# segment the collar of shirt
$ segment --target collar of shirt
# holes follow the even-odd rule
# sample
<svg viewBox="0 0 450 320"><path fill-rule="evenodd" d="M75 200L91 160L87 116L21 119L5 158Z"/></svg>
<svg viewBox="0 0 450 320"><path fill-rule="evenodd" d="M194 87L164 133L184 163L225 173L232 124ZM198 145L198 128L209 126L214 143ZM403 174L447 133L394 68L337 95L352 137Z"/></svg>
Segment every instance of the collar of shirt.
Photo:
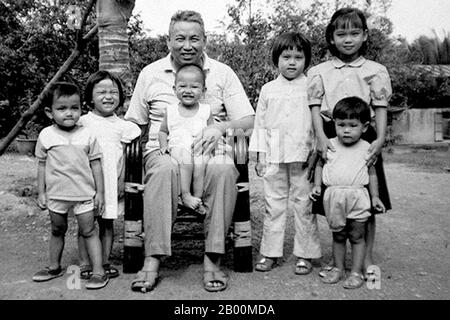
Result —
<svg viewBox="0 0 450 320"><path fill-rule="evenodd" d="M277 78L277 80L281 82L286 84L293 85L298 84L300 82L305 80L306 78L306 76L302 73L301 75L296 78L292 80L290 80L286 79L283 75L279 74Z"/></svg>
<svg viewBox="0 0 450 320"><path fill-rule="evenodd" d="M343 68L344 67L352 67L357 68L362 66L366 61L366 59L362 56L359 57L355 60L349 63L346 63L341 60L338 58L333 56L331 60L332 65L336 68L339 69Z"/></svg>
<svg viewBox="0 0 450 320"><path fill-rule="evenodd" d="M102 118L110 121L114 121L119 117L114 113L111 115L106 117L102 116L101 116L97 114L92 111L90 111L87 113L94 117L98 118Z"/></svg>
<svg viewBox="0 0 450 320"><path fill-rule="evenodd" d="M164 60L164 70L167 72L176 72L176 71L172 63L172 58L170 53L169 53ZM204 52L202 57L203 65L203 70L206 71L210 70L211 64L210 59L206 53Z"/></svg>

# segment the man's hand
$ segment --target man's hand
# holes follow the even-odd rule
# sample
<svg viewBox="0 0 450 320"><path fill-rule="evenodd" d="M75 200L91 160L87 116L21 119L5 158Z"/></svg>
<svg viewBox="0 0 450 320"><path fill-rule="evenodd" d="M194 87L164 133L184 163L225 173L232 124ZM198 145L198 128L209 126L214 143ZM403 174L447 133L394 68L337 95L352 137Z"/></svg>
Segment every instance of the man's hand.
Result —
<svg viewBox="0 0 450 320"><path fill-rule="evenodd" d="M384 213L386 210L384 205L378 196L374 196L373 198L372 196L372 205L375 210L380 213Z"/></svg>
<svg viewBox="0 0 450 320"><path fill-rule="evenodd" d="M210 154L214 150L224 133L222 131L219 126L215 125L210 125L202 130L202 132L197 135L194 139L193 146L193 151L195 156L200 156L203 154Z"/></svg>
<svg viewBox="0 0 450 320"><path fill-rule="evenodd" d="M37 202L40 209L43 210L47 209L47 198L45 193L39 193L38 195Z"/></svg>
<svg viewBox="0 0 450 320"><path fill-rule="evenodd" d="M378 140L373 141L370 146L367 154L365 160L366 158L366 163L368 167L372 166L376 161L378 157L378 156L381 152L383 146L383 142L377 139Z"/></svg>
<svg viewBox="0 0 450 320"><path fill-rule="evenodd" d="M103 213L104 209L104 197L102 193L96 193L96 195L94 197L94 211L95 209L100 216Z"/></svg>
<svg viewBox="0 0 450 320"><path fill-rule="evenodd" d="M313 201L317 201L321 194L322 188L321 190L321 186L314 186L312 189L312 190L309 195L309 198Z"/></svg>

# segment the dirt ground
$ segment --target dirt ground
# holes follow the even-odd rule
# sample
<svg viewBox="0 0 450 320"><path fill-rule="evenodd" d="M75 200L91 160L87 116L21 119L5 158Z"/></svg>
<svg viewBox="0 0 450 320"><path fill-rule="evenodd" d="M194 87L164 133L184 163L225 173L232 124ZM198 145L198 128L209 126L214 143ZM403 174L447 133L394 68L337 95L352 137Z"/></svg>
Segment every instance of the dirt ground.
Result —
<svg viewBox="0 0 450 320"><path fill-rule="evenodd" d="M161 269L161 280L155 291L145 294L132 292L129 286L135 274L123 274L109 283L106 288L98 291L87 291L82 284L81 289L71 289L68 275L43 283L34 283L31 279L32 275L47 264L48 258L49 220L45 212L39 210L34 201L36 194L35 184L36 160L29 157L11 153L0 157L0 300L23 299L39 299L62 300L94 299L203 300L245 300L252 299L293 300L352 299L375 300L384 299L441 300L450 298L450 278L449 274L450 258L449 238L450 226L450 173L439 168L429 169L419 166L390 161L386 165L386 172L394 209L385 215L378 216L375 260L381 269L381 281L379 290L365 286L358 290L344 290L341 285L323 285L318 276L320 261L315 261L315 268L312 274L305 276L294 275L295 258L292 254L293 238L292 217L288 219L285 247L285 255L281 265L269 273L236 273L232 271L232 249L226 256L225 270L230 276L229 287L225 292L209 293L202 288L202 241L173 241L173 256L165 259ZM263 204L261 199L262 181L256 177L251 163L250 168L254 260L257 254L262 225ZM71 217L63 259L63 266L77 265L76 221ZM121 269L123 220L116 221L116 236L113 253L113 262ZM319 217L319 222L324 259L328 260L331 253L330 233L323 217ZM402 157L410 156L406 152Z"/></svg>

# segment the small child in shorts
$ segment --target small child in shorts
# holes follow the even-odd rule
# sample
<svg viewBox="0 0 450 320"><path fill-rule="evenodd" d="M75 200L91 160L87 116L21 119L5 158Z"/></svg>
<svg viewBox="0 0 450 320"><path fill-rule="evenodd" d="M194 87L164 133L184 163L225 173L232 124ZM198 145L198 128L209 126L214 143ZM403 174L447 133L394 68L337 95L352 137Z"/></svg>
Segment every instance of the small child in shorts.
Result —
<svg viewBox="0 0 450 320"><path fill-rule="evenodd" d="M314 180L314 186L311 193L311 199L316 200L320 197L322 190L322 182L327 186L323 198L324 211L330 228L333 234L333 255L335 266L326 272L322 279L323 283L332 284L339 282L344 277L344 266L347 238L350 242L352 249L352 265L350 274L343 284L344 288L353 289L360 288L364 284L363 265L365 254L365 236L367 220L371 215L371 207L380 212L384 212L385 208L379 197L377 176L374 166L367 167L366 158L370 145L367 141L361 139L361 135L369 128L371 116L369 105L359 97L349 97L339 101L333 109L333 115L337 137L330 140L335 152L328 152L326 161L322 160L317 163ZM369 191L365 186L369 184Z"/></svg>
<svg viewBox="0 0 450 320"><path fill-rule="evenodd" d="M43 129L38 138L35 154L38 160L38 203L41 209L48 209L51 221L50 252L50 265L33 276L33 281L39 282L51 280L64 274L61 261L64 245L65 235L68 225L68 212L71 208L76 217L81 235L85 238L87 252L91 258L93 267L93 274L86 284L86 289L100 289L107 285L108 279L102 266L102 249L94 218L94 210L102 212L104 205L103 175L101 164L101 152L96 139L90 130L77 124L81 114L81 101L79 89L76 85L64 82L56 82L43 100L46 115L53 120L54 124Z"/></svg>

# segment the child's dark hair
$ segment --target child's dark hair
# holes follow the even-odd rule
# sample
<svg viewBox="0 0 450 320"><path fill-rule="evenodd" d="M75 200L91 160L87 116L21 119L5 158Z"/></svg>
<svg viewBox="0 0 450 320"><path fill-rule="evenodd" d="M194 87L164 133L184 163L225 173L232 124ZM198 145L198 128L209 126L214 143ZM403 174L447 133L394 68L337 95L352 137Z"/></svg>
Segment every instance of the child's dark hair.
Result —
<svg viewBox="0 0 450 320"><path fill-rule="evenodd" d="M76 95L80 96L80 91L77 85L67 82L57 82L52 85L50 89L44 96L42 102L44 108L50 108L51 110L54 100L57 99L62 96L69 96ZM80 98L80 104L81 102L81 96Z"/></svg>
<svg viewBox="0 0 450 320"><path fill-rule="evenodd" d="M272 46L272 62L276 68L278 66L279 58L283 51L291 49L296 49L303 52L305 56L305 64L304 69L307 69L311 61L311 48L310 41L299 32L285 32L276 37Z"/></svg>
<svg viewBox="0 0 450 320"><path fill-rule="evenodd" d="M355 119L359 120L363 123L370 122L371 118L371 113L369 105L365 101L358 97L348 97L338 101L333 111L332 115L333 119Z"/></svg>
<svg viewBox="0 0 450 320"><path fill-rule="evenodd" d="M206 76L206 74L202 67L200 65L192 63L188 64L186 64L180 67L179 68L176 73L175 79L175 83L178 79L178 75L182 70L190 68L197 69L200 74L201 74L202 78L202 84L205 88Z"/></svg>
<svg viewBox="0 0 450 320"><path fill-rule="evenodd" d="M99 70L90 76L87 81L84 94L84 100L87 105L92 109L94 109L94 104L92 96L93 96L93 90L96 84L106 79L110 79L114 83L115 83L118 89L119 93L119 100L118 109L122 106L125 100L125 96L124 94L122 82L120 78L112 73L108 71L104 70Z"/></svg>
<svg viewBox="0 0 450 320"><path fill-rule="evenodd" d="M362 11L356 8L343 8L336 11L333 15L326 29L325 35L328 48L332 55L337 56L339 55L339 51L336 48L331 42L333 39L333 33L338 29L344 29L352 26L356 28L360 28L368 34L368 29L366 17ZM367 44L369 39L368 37L366 42L365 40L359 51L359 54L362 55L367 51Z"/></svg>

